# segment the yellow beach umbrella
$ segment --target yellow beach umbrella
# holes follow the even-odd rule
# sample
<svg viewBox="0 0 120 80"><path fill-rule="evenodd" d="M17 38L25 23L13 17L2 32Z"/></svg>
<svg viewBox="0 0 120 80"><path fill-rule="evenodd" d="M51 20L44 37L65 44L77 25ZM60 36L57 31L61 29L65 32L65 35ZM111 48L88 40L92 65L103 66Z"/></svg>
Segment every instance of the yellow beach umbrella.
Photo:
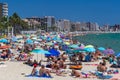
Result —
<svg viewBox="0 0 120 80"><path fill-rule="evenodd" d="M65 42L66 45L70 45L70 43L69 42Z"/></svg>
<svg viewBox="0 0 120 80"><path fill-rule="evenodd" d="M94 46L92 45L89 45L85 46L85 48L94 48Z"/></svg>

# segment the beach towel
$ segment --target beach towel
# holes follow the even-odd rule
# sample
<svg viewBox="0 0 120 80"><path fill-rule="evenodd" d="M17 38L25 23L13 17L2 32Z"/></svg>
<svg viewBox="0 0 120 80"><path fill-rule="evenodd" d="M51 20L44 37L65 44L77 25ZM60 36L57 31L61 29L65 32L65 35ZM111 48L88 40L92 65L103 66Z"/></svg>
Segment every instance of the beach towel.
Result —
<svg viewBox="0 0 120 80"><path fill-rule="evenodd" d="M106 75L104 76L99 76L100 79L109 79L113 77L110 75Z"/></svg>
<svg viewBox="0 0 120 80"><path fill-rule="evenodd" d="M98 64L84 64L87 65L94 66L98 66Z"/></svg>
<svg viewBox="0 0 120 80"><path fill-rule="evenodd" d="M33 75L29 74L31 75L27 75L24 77L35 78L53 78L51 76L43 75L44 76Z"/></svg>
<svg viewBox="0 0 120 80"><path fill-rule="evenodd" d="M105 75L101 72L97 72L96 75L99 77L97 78L104 79L109 79L113 77L110 75Z"/></svg>

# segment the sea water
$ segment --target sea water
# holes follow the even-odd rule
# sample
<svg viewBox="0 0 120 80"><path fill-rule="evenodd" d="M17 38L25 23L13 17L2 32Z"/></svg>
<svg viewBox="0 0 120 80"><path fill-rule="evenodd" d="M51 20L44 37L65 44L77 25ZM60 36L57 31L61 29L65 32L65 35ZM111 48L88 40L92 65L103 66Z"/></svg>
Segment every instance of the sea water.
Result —
<svg viewBox="0 0 120 80"><path fill-rule="evenodd" d="M81 36L77 36L73 37L73 39L77 39L80 43L84 43L86 45L90 44L95 46L96 47L102 47L106 48L111 47L115 52L115 54L120 53L120 33L101 33L97 34L86 34Z"/></svg>

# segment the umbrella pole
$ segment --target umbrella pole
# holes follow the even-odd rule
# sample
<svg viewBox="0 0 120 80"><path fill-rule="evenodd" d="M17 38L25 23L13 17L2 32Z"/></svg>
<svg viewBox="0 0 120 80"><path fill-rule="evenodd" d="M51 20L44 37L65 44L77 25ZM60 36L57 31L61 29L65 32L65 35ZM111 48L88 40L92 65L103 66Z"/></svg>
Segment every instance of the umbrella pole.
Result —
<svg viewBox="0 0 120 80"><path fill-rule="evenodd" d="M38 61L38 53L37 55L37 63Z"/></svg>
<svg viewBox="0 0 120 80"><path fill-rule="evenodd" d="M41 55L41 62L42 60L42 53Z"/></svg>

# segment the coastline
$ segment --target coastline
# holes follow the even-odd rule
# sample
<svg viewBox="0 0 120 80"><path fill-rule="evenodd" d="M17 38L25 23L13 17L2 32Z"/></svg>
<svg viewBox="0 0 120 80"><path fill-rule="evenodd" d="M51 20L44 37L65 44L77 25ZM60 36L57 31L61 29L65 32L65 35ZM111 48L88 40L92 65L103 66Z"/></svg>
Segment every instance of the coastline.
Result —
<svg viewBox="0 0 120 80"><path fill-rule="evenodd" d="M71 32L69 33L73 36L82 36L88 34L97 34L110 33L120 33L120 31L74 31L76 32Z"/></svg>

